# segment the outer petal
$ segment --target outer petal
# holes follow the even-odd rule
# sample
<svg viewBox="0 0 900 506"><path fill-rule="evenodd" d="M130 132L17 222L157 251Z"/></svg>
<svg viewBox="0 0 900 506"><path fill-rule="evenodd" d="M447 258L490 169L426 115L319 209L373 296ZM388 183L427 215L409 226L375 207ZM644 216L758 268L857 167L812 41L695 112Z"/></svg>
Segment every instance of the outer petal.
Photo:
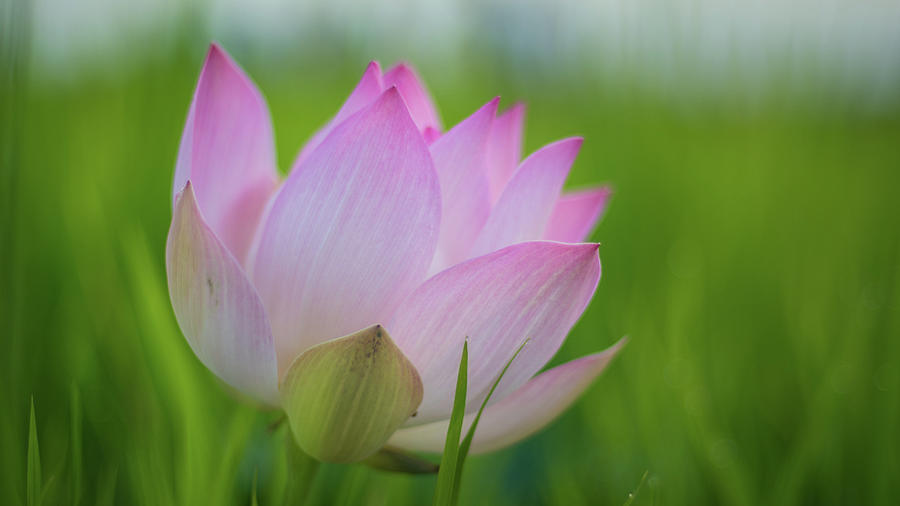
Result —
<svg viewBox="0 0 900 506"><path fill-rule="evenodd" d="M353 114L370 104L381 95L384 89L381 68L377 61L371 61L367 67L359 82L336 115L310 138L304 146L294 162L293 167L297 167L324 139L336 126Z"/></svg>
<svg viewBox="0 0 900 506"><path fill-rule="evenodd" d="M611 188L605 186L596 188L578 191L562 195L558 200L552 212L543 237L544 239L562 242L573 243L582 242L586 240L602 215L612 194Z"/></svg>
<svg viewBox="0 0 900 506"><path fill-rule="evenodd" d="M570 138L547 145L528 157L518 169L504 191L475 243L470 256L482 255L517 242L542 238L543 234L566 177L582 143L582 138Z"/></svg>
<svg viewBox="0 0 900 506"><path fill-rule="evenodd" d="M284 370L298 353L313 345L385 320L404 296L421 281L434 253L440 217L440 196L436 173L425 143L410 118L397 89L391 88L372 104L335 128L315 151L289 176L273 203L260 235L251 274L268 311L276 340L280 372Z"/></svg>
<svg viewBox="0 0 900 506"><path fill-rule="evenodd" d="M569 331L586 307L599 281L600 267L596 244L569 245L550 242L529 242L515 245L452 267L431 278L408 297L398 309L390 325L394 339L420 372L425 388L425 397L413 422L419 424L448 417L451 409L459 355L464 339L469 338L469 403L479 403L503 366L526 338L530 340L505 375L496 392L497 400L520 386L532 376L554 355Z"/></svg>
<svg viewBox="0 0 900 506"><path fill-rule="evenodd" d="M428 127L440 132L441 128L441 121L428 91L414 69L409 64L399 63L385 73L383 78L385 87L396 86L405 102L413 119L420 131L425 132Z"/></svg>
<svg viewBox="0 0 900 506"><path fill-rule="evenodd" d="M218 45L212 44L199 79L182 137L174 176L173 197L183 189L188 180L192 182L198 203L209 226L238 260L243 262L265 204L277 184L274 145L270 118L264 99L250 80L230 57Z"/></svg>
<svg viewBox="0 0 900 506"><path fill-rule="evenodd" d="M605 351L577 359L544 372L530 380L510 395L485 409L474 436L471 448L472 453L485 453L510 445L531 435L542 429L570 407L605 368L627 341L623 339ZM447 419L424 425L400 429L389 439L389 445L413 451L442 452L448 426ZM463 432L467 432L475 417L475 413L470 413L464 420Z"/></svg>
<svg viewBox="0 0 900 506"><path fill-rule="evenodd" d="M276 356L272 334L261 300L235 259L204 221L196 202L191 182L177 198L167 244L166 258L169 293L177 321L193 351L208 368L232 386L268 403L278 404Z"/></svg>
<svg viewBox="0 0 900 506"><path fill-rule="evenodd" d="M436 272L465 259L467 254L490 213L491 206L488 181L485 175L488 139L499 98L495 98L434 142L430 149L440 181L442 201L441 224L437 251L430 272Z"/></svg>
<svg viewBox="0 0 900 506"><path fill-rule="evenodd" d="M490 184L492 203L498 200L505 186L512 176L521 159L525 106L521 103L517 103L495 119L493 126L488 151L488 175Z"/></svg>

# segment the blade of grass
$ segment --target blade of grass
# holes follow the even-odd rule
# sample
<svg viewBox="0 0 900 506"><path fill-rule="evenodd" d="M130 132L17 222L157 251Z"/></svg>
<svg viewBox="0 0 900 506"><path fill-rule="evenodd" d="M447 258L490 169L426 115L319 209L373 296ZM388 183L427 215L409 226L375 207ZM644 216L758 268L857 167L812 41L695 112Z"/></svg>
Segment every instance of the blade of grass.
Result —
<svg viewBox="0 0 900 506"><path fill-rule="evenodd" d="M433 504L437 506L452 505L454 484L457 478L456 469L458 461L459 444L465 412L467 381L468 341L466 340L462 351L453 406L442 458L439 469Z"/></svg>
<svg viewBox="0 0 900 506"><path fill-rule="evenodd" d="M637 486L633 491L628 494L626 501L623 506L631 506L637 495L639 491L645 482L648 475L649 470L645 470Z"/></svg>
<svg viewBox="0 0 900 506"><path fill-rule="evenodd" d="M458 504L459 494L461 479L464 463L472 443L475 431L484 410L496 388L512 363L527 343L527 338L517 349L505 365L493 383L478 411L474 420L460 446L457 459L456 471L458 478L454 480L453 492L451 502L454 505Z"/></svg>
<svg viewBox="0 0 900 506"><path fill-rule="evenodd" d="M73 506L77 506L80 502L82 482L82 421L80 395L77 385L73 382L71 386L70 401L71 461L72 467L70 497Z"/></svg>
<svg viewBox="0 0 900 506"><path fill-rule="evenodd" d="M252 482L251 495L251 506L259 506L257 494L258 478L258 469L255 468Z"/></svg>
<svg viewBox="0 0 900 506"><path fill-rule="evenodd" d="M26 505L31 506L40 505L42 485L40 455L38 443L33 396L32 395L30 410L29 430L27 456L27 473L26 480L27 484L26 497Z"/></svg>
<svg viewBox="0 0 900 506"><path fill-rule="evenodd" d="M644 482L647 481L647 475L650 471L649 469L645 471L644 470L644 474L645 475L641 476L641 481L638 482L638 486L634 488L633 491L628 493L628 497L625 501L625 504L622 506L631 506L631 502L632 504L637 496L637 493L640 491L642 486L644 486Z"/></svg>

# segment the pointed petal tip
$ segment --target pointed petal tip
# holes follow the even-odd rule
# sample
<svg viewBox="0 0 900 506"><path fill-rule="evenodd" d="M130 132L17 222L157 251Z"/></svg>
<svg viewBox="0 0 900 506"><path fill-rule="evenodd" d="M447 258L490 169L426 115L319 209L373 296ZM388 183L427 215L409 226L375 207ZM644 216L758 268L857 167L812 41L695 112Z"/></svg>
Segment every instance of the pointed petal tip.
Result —
<svg viewBox="0 0 900 506"><path fill-rule="evenodd" d="M500 96L496 96L481 107L480 111L490 112L490 116L492 119L496 116L498 111L501 98Z"/></svg>
<svg viewBox="0 0 900 506"><path fill-rule="evenodd" d="M378 90L383 89L383 73L380 64L377 60L371 60L367 65L362 75L361 79L353 93L357 93L359 88L365 85L367 81L372 80L376 85Z"/></svg>
<svg viewBox="0 0 900 506"><path fill-rule="evenodd" d="M183 201L190 204L193 208L198 208L196 197L192 182L188 179L182 188L175 193L175 202L176 210ZM187 197L187 201L183 198ZM173 214L173 220L174 218L174 212ZM197 209L198 213L199 209Z"/></svg>
<svg viewBox="0 0 900 506"><path fill-rule="evenodd" d="M580 136L574 136L562 140L561 143L563 142L570 143L578 148L580 148L584 141L584 137Z"/></svg>
<svg viewBox="0 0 900 506"><path fill-rule="evenodd" d="M377 107L382 104L388 104L389 107L396 108L400 108L407 113L407 115L411 118L407 104L404 98L397 87L392 85L385 90L375 101L370 107Z"/></svg>
<svg viewBox="0 0 900 506"><path fill-rule="evenodd" d="M210 43L208 51L208 55L223 53L225 52L221 45L218 41L214 40L210 42Z"/></svg>
<svg viewBox="0 0 900 506"><path fill-rule="evenodd" d="M475 117L483 118L486 117L487 121L493 121L496 115L498 108L500 99L499 95L487 102L468 118L467 119Z"/></svg>
<svg viewBox="0 0 900 506"><path fill-rule="evenodd" d="M629 343L629 336L626 335L622 337L617 341L606 349L600 352L598 352L590 356L611 360Z"/></svg>
<svg viewBox="0 0 900 506"><path fill-rule="evenodd" d="M236 64L228 52L216 41L211 41L204 64L204 70L212 64L224 64L236 66Z"/></svg>

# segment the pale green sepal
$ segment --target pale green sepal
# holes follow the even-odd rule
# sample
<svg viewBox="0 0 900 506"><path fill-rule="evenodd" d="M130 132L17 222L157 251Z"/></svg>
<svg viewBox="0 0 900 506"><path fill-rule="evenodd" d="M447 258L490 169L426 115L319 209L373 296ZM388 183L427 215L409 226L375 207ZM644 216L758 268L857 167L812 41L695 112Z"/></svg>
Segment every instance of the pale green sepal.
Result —
<svg viewBox="0 0 900 506"><path fill-rule="evenodd" d="M386 446L363 462L368 466L380 470L400 473L413 474L433 474L438 472L439 466L435 463L429 460L393 447Z"/></svg>
<svg viewBox="0 0 900 506"><path fill-rule="evenodd" d="M321 461L345 463L361 461L377 452L400 425L414 414L423 397L423 386L418 372L381 326L377 325L349 335L320 344L308 349L296 358L286 373L281 385L282 402L295 440L306 453Z"/></svg>

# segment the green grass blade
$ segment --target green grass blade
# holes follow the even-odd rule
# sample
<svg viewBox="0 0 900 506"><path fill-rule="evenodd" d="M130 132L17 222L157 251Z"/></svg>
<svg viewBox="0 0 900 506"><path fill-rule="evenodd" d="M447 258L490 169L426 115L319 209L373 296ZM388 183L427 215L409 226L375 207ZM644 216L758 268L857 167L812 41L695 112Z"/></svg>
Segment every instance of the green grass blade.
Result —
<svg viewBox="0 0 900 506"><path fill-rule="evenodd" d="M495 380L482 403L471 426L461 444L457 459L456 472L460 478L454 480L453 492L451 504L458 504L459 493L462 473L465 460L471 446L475 431L483 412L493 393L512 363L527 343L527 338L517 349L505 365Z"/></svg>
<svg viewBox="0 0 900 506"><path fill-rule="evenodd" d="M439 470L433 503L436 506L452 505L454 484L457 479L457 464L458 460L459 444L465 412L467 381L467 369L468 353L466 340L463 349L458 374L455 396L443 454Z"/></svg>
<svg viewBox="0 0 900 506"><path fill-rule="evenodd" d="M38 441L33 396L31 399L28 442L27 459L27 477L26 504L29 506L35 506L40 504L42 485L40 455Z"/></svg>
<svg viewBox="0 0 900 506"><path fill-rule="evenodd" d="M645 482L648 475L649 469L643 473L643 474L636 488L632 492L628 494L626 501L623 506L631 506L635 499L638 493Z"/></svg>
<svg viewBox="0 0 900 506"><path fill-rule="evenodd" d="M82 420L80 394L76 384L72 382L70 397L70 416L71 460L72 469L71 474L71 480L70 499L73 506L80 504L83 471L82 448Z"/></svg>
<svg viewBox="0 0 900 506"><path fill-rule="evenodd" d="M258 480L258 469L255 468L252 482L251 495L251 506L259 506L257 494Z"/></svg>

